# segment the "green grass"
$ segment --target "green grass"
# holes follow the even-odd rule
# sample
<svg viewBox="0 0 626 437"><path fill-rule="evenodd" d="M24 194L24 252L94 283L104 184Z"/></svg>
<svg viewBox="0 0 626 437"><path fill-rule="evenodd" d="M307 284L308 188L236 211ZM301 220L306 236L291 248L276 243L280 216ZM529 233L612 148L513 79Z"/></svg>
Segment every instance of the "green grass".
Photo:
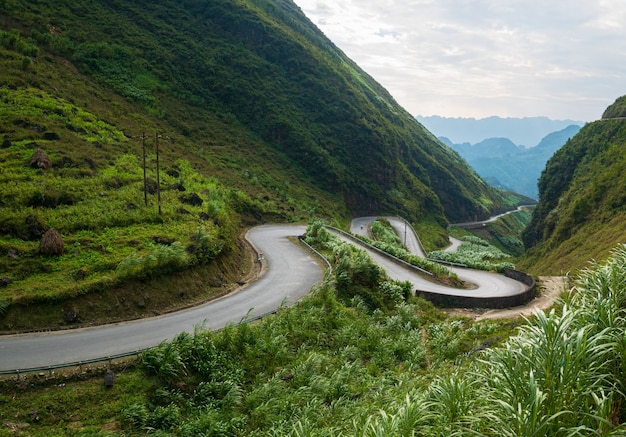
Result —
<svg viewBox="0 0 626 437"><path fill-rule="evenodd" d="M428 258L442 261L464 265L471 268L482 270L503 272L507 268L514 268L514 264L511 261L511 256L488 243L487 241L473 235L468 235L461 237L462 242L455 252L437 251L433 251L428 254Z"/></svg>
<svg viewBox="0 0 626 437"><path fill-rule="evenodd" d="M22 385L7 381L2 387L3 434L10 435L15 426L30 435L62 435L153 434L196 435L219 432L226 435L363 436L392 435L482 435L487 436L622 435L624 431L624 332L626 326L623 314L626 249L617 249L609 262L582 273L559 307L547 313L539 312L528 320L474 322L465 318L448 318L425 300L412 298L385 311L371 309L357 298L346 306L339 301L330 280L294 307L280 309L278 314L258 322L233 326L212 334L199 329L193 334L184 334L145 353L140 367L119 370L114 389L105 390L100 376L83 382L73 379L38 382L36 375Z"/></svg>

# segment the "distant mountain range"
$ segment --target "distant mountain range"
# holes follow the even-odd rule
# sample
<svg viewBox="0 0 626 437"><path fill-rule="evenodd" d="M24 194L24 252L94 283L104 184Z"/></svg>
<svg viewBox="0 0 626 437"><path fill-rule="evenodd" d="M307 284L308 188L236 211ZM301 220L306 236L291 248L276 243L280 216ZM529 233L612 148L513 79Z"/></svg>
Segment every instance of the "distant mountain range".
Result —
<svg viewBox="0 0 626 437"><path fill-rule="evenodd" d="M438 137L445 137L455 144L467 143L476 144L488 138L507 138L516 145L523 145L527 147L532 147L536 145L547 135L553 132L559 131L571 125L583 126L586 122L570 120L553 120L546 117L504 118L494 116L481 119L469 118L450 118L438 116L429 116L425 117L417 115L417 120L424 125L427 129Z"/></svg>
<svg viewBox="0 0 626 437"><path fill-rule="evenodd" d="M440 140L459 153L475 170L479 175L493 186L513 191L538 200L538 189L537 182L547 162L567 141L578 133L581 127L574 124L556 132L548 133L536 146L529 148L515 144L508 138L487 138L475 144L467 142L456 144L447 137L439 137Z"/></svg>

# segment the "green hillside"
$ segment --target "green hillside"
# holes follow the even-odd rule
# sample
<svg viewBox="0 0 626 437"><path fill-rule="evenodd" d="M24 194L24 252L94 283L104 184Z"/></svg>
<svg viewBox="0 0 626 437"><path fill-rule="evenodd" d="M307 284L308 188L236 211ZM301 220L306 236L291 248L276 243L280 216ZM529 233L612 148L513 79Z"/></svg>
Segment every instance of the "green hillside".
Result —
<svg viewBox="0 0 626 437"><path fill-rule="evenodd" d="M157 117L173 137L189 139L203 153L215 143L232 147L231 143L220 139L225 121L287 159L285 166L297 170L301 178L323 191L341 196L351 212L398 211L414 219L427 217L443 224L446 218L456 222L504 207L498 197L464 165L458 156L442 145L400 108L387 92L326 39L291 2L266 1L150 2L92 2L9 2L3 9L4 28L19 28L23 45L30 45L39 53L26 53L13 61L20 66L29 57L35 60L24 67L33 77L19 77L6 83L19 86L42 80L40 65L49 53L51 63L66 62L80 73L137 104L138 110ZM257 155L258 144L244 144L239 140L237 146L247 149L249 157ZM138 119L127 129L136 136L144 127ZM88 106L90 101L80 101L80 105Z"/></svg>
<svg viewBox="0 0 626 437"><path fill-rule="evenodd" d="M523 236L526 247L532 248L521 265L540 273L562 274L575 269L587 267L590 260L603 261L618 244L626 242L626 156L623 151L626 144L626 120L619 118L625 116L623 96L605 111L602 119L587 125L549 160L539 182L540 201Z"/></svg>
<svg viewBox="0 0 626 437"><path fill-rule="evenodd" d="M386 91L339 50L290 1L220 1L38 1L12 0L0 2L0 253L0 312L3 331L27 329L23 321L39 326L140 317L212 297L237 281L247 260L237 237L247 225L271 221L305 221L318 216L341 224L358 214L399 214L411 220L431 248L445 244L446 222L482 218L518 203L516 196L503 196L480 179L457 154L439 142L394 101ZM39 244L51 227L60 233L45 246ZM183 279L188 289L163 297ZM210 291L200 278L210 276Z"/></svg>

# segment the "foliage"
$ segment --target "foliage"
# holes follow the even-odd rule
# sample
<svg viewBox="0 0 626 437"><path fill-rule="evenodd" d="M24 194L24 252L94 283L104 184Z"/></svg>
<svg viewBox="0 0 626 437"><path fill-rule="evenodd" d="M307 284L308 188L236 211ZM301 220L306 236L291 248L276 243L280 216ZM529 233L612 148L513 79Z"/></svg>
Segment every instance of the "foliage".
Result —
<svg viewBox="0 0 626 437"><path fill-rule="evenodd" d="M429 258L446 262L464 265L471 268L482 270L493 270L501 272L508 268L514 268L514 264L509 261L510 255L506 254L479 237L472 235L461 236L462 243L455 251L434 251L429 254Z"/></svg>
<svg viewBox="0 0 626 437"><path fill-rule="evenodd" d="M200 435L294 435L333 436L422 435L442 436L459 435L508 436L598 435L615 436L624 434L625 353L626 245L617 248L607 263L582 272L558 309L538 313L523 323L446 318L426 301L417 298L396 306L392 312L372 311L360 303L348 309L337 300L331 283L326 283L294 307L281 309L278 314L255 323L246 323L211 333L198 328L194 334L183 334L145 353L141 370L120 375L115 390L105 397L88 382L25 390L0 398L5 412L14 420L26 423L28 435L69 435L112 428L110 414L115 414L115 422L129 435L159 434ZM40 423L28 421L34 405L41 414ZM90 421L65 423L63 419L78 414ZM88 414L94 395L102 398L93 414Z"/></svg>
<svg viewBox="0 0 626 437"><path fill-rule="evenodd" d="M144 408L133 404L134 430L140 430L145 418L161 414L164 407L180 415L179 428L198 434L219 427L223 432L252 435L487 435L588 435L599 431L603 435L620 435L623 399L624 318L623 314L626 248L619 249L610 263L582 274L561 311L540 312L500 346L495 346L496 322L474 323L462 319L428 320L429 311L419 303L401 304L391 313L373 312L360 305L348 310L335 301L327 284L299 305L254 325L230 326L220 333L185 334L167 346L160 345L155 356L163 356L162 363L174 362L175 371ZM212 370L201 376L191 363L207 363ZM209 351L209 355L198 362L195 351ZM228 368L227 373L215 374L222 361ZM145 362L148 372L158 366L151 359ZM164 431L173 424L159 424ZM128 410L123 410L124 417L132 416Z"/></svg>
<svg viewBox="0 0 626 437"><path fill-rule="evenodd" d="M375 209L406 213L412 218L434 218L441 226L445 224L444 214L456 221L475 215L483 216L506 206L506 199L477 177L462 159L440 143L395 102L388 92L362 71L315 28L295 5L270 0L229 3L215 0L206 3L161 1L111 4L90 0L77 7L69 1L33 5L23 0L17 0L1 8L7 27L5 48L31 54L26 48L35 45L38 63L47 61L41 52L65 58L87 79L141 107L149 114L199 141L205 133L204 121L216 114L230 118L238 128L260 141L266 151L297 168L297 173L326 194L341 192L351 211L370 203ZM253 172L249 182L258 183L261 172ZM221 151L219 159L228 161ZM254 147L238 145L252 151Z"/></svg>
<svg viewBox="0 0 626 437"><path fill-rule="evenodd" d="M139 256L135 251L118 264L116 271L122 279L130 277L145 276L149 276L157 274L164 274L184 268L188 263L188 255L184 248L180 242L174 242L170 245L152 244L148 244L147 249L148 253L144 256Z"/></svg>
<svg viewBox="0 0 626 437"><path fill-rule="evenodd" d="M310 245L325 253L333 266L333 270L338 296L346 302L356 299L370 309L382 309L386 310L391 308L407 299L411 293L410 284L398 284L386 280L386 274L364 251L351 244L346 243L326 229L323 221L315 220L308 226L305 240Z"/></svg>
<svg viewBox="0 0 626 437"><path fill-rule="evenodd" d="M383 218L379 218L371 223L371 231L375 241L381 241L391 245L401 246L402 242L400 238L390 224L389 221Z"/></svg>
<svg viewBox="0 0 626 437"><path fill-rule="evenodd" d="M531 266L537 273L546 274L584 268L589 259L601 260L607 258L616 241L621 241L626 233L623 222L625 199L623 186L626 181L623 148L626 141L626 125L623 120L608 115L602 119L586 125L549 160L539 182L540 201L533 213L532 220L523 234L523 241L529 251L520 264L526 268ZM619 98L606 112L619 114L623 99Z"/></svg>

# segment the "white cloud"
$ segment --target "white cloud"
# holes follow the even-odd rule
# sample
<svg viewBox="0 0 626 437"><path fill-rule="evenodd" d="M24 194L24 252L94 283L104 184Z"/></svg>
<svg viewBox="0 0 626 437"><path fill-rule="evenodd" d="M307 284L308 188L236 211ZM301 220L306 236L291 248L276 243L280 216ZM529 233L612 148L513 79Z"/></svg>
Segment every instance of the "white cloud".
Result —
<svg viewBox="0 0 626 437"><path fill-rule="evenodd" d="M626 51L626 3L607 0L572 0L565 2L554 0L359 0L295 0L308 17L344 52L392 93L399 103L414 114L431 115L484 117L489 115L518 116L546 115L552 118L587 120L599 118L604 109L618 97L625 94L626 71L623 67Z"/></svg>

